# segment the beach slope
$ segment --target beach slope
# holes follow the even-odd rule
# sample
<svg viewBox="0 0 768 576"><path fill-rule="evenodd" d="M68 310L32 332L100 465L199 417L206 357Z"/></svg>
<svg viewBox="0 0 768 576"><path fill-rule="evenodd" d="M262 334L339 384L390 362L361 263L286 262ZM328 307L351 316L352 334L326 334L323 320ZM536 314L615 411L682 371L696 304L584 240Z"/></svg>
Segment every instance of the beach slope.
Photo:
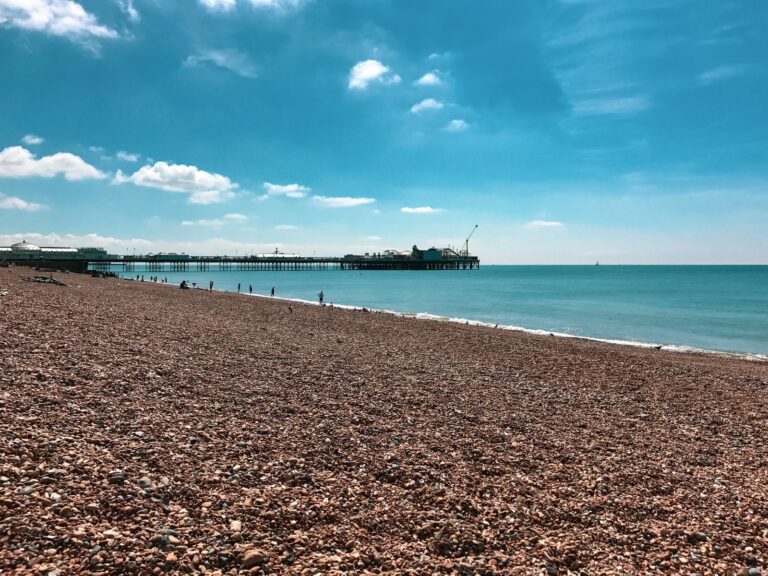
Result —
<svg viewBox="0 0 768 576"><path fill-rule="evenodd" d="M137 573L412 574L764 574L768 542L768 364L732 358L653 350L308 305L275 300L76 275L58 275L69 287L22 282L23 268L0 269L0 345L0 573L7 574Z"/></svg>

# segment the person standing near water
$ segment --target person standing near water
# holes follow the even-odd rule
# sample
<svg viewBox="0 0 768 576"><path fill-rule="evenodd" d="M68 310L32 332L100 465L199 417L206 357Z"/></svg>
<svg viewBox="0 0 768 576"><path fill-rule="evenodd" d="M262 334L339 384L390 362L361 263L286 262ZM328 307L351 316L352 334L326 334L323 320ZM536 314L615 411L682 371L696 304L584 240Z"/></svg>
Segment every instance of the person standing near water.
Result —
<svg viewBox="0 0 768 576"><path fill-rule="evenodd" d="M249 285L249 294L252 294L253 292L253 290L252 285Z"/></svg>
<svg viewBox="0 0 768 576"><path fill-rule="evenodd" d="M324 295L323 291L320 291L318 295L320 305L323 305L324 301Z"/></svg>
<svg viewBox="0 0 768 576"><path fill-rule="evenodd" d="M274 285L271 289L271 297L274 297L275 295L275 289Z"/></svg>
<svg viewBox="0 0 768 576"><path fill-rule="evenodd" d="M211 280L209 283L209 291L212 291L214 284L213 280L212 282Z"/></svg>
<svg viewBox="0 0 768 576"><path fill-rule="evenodd" d="M241 289L241 283L238 283L237 290L238 293L240 293Z"/></svg>

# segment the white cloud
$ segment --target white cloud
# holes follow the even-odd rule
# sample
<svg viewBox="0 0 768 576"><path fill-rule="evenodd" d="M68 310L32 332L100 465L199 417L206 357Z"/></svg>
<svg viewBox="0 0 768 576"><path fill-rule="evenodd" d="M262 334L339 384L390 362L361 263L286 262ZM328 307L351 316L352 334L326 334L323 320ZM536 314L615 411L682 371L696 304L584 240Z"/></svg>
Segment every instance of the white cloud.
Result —
<svg viewBox="0 0 768 576"><path fill-rule="evenodd" d="M368 241L373 241L371 242L380 241L383 239L381 237L373 235L374 236L367 236L363 237L363 240Z"/></svg>
<svg viewBox="0 0 768 576"><path fill-rule="evenodd" d="M221 228L228 224L235 222L239 224L248 220L247 216L237 213L225 214L222 218L210 219L186 220L181 222L181 226L194 227L198 227Z"/></svg>
<svg viewBox="0 0 768 576"><path fill-rule="evenodd" d="M563 228L564 224L558 221L534 220L525 224L524 228L529 229L556 229Z"/></svg>
<svg viewBox="0 0 768 576"><path fill-rule="evenodd" d="M264 182L263 186L269 196L274 196L283 195L292 198L301 198L306 197L309 192L311 192L311 188L296 183L284 185L275 184L268 182Z"/></svg>
<svg viewBox="0 0 768 576"><path fill-rule="evenodd" d="M421 112L425 110L438 110L444 107L443 103L432 98L427 98L416 104L411 107L410 111L413 113L417 113Z"/></svg>
<svg viewBox="0 0 768 576"><path fill-rule="evenodd" d="M192 227L204 227L219 228L224 227L225 221L221 219L200 219L196 220L185 220L181 222L181 226Z"/></svg>
<svg viewBox="0 0 768 576"><path fill-rule="evenodd" d="M280 9L296 7L300 5L305 0L248 0L252 5L256 7L273 8Z"/></svg>
<svg viewBox="0 0 768 576"><path fill-rule="evenodd" d="M430 206L423 206L421 207L402 207L400 211L407 214L430 214L440 212L444 210L440 208L434 208Z"/></svg>
<svg viewBox="0 0 768 576"><path fill-rule="evenodd" d="M362 197L337 197L313 196L312 199L323 206L336 208L339 207L353 207L370 204L375 202L375 199Z"/></svg>
<svg viewBox="0 0 768 576"><path fill-rule="evenodd" d="M622 115L631 114L643 111L650 107L650 102L645 96L638 96L636 97L606 98L600 98L586 99L575 102L573 108L574 115Z"/></svg>
<svg viewBox="0 0 768 576"><path fill-rule="evenodd" d="M200 3L205 7L212 10L219 10L224 11L228 10L232 8L236 5L236 0L200 0Z"/></svg>
<svg viewBox="0 0 768 576"><path fill-rule="evenodd" d="M469 127L468 123L462 119L452 119L443 129L448 132L459 132L466 131Z"/></svg>
<svg viewBox="0 0 768 576"><path fill-rule="evenodd" d="M118 4L121 10L128 18L131 22L135 23L139 22L141 18L139 13L134 6L133 0L118 0Z"/></svg>
<svg viewBox="0 0 768 576"><path fill-rule="evenodd" d="M100 24L95 16L87 11L78 3L72 0L0 0L0 25L8 25L27 30L38 31L80 42L88 43L96 39L117 38L119 34L115 30Z"/></svg>
<svg viewBox="0 0 768 576"><path fill-rule="evenodd" d="M189 193L189 202L195 204L207 204L223 202L233 197L238 185L225 176L201 170L194 166L169 164L165 162L157 162L152 165L145 165L129 176L118 170L112 184L134 183L134 185L159 189L171 192Z"/></svg>
<svg viewBox="0 0 768 576"><path fill-rule="evenodd" d="M274 229L284 231L290 231L297 230L300 228L299 227L295 225L286 224L282 224L280 225L276 225Z"/></svg>
<svg viewBox="0 0 768 576"><path fill-rule="evenodd" d="M23 144L30 145L38 145L44 142L44 138L33 134L26 134L21 140Z"/></svg>
<svg viewBox="0 0 768 576"><path fill-rule="evenodd" d="M257 8L261 8L279 10L294 8L302 4L305 0L248 0L248 3ZM205 7L213 11L228 11L236 6L238 0L200 0L200 3Z"/></svg>
<svg viewBox="0 0 768 576"><path fill-rule="evenodd" d="M138 154L129 153L124 151L118 151L116 155L117 159L125 162L129 162L134 163L140 161L140 155Z"/></svg>
<svg viewBox="0 0 768 576"><path fill-rule="evenodd" d="M426 73L413 83L416 85L423 86L434 86L441 85L442 81L437 70L433 70L433 71Z"/></svg>
<svg viewBox="0 0 768 576"><path fill-rule="evenodd" d="M30 151L20 146L13 146L0 151L0 177L13 178L39 177L50 178L62 174L67 180L74 181L89 179L100 179L106 177L103 173L77 156L69 153L59 153L37 159Z"/></svg>
<svg viewBox="0 0 768 576"><path fill-rule="evenodd" d="M184 64L189 67L195 67L204 64L211 64L230 71L241 76L248 78L255 78L258 74L255 66L247 55L239 51L231 49L218 50L212 49L210 50L204 50L190 56L185 60Z"/></svg>
<svg viewBox="0 0 768 576"><path fill-rule="evenodd" d="M29 202L17 197L6 196L0 192L0 209L11 210L17 210L31 212L35 212L44 209L45 205Z"/></svg>
<svg viewBox="0 0 768 576"><path fill-rule="evenodd" d="M699 82L704 85L708 85L715 82L741 75L744 71L744 66L720 66L707 71L703 73L699 76Z"/></svg>
<svg viewBox="0 0 768 576"><path fill-rule="evenodd" d="M391 72L389 67L374 59L370 59L356 63L350 71L348 85L349 89L356 90L365 90L370 84L375 83L386 85L399 83L401 80L400 76Z"/></svg>
<svg viewBox="0 0 768 576"><path fill-rule="evenodd" d="M90 145L89 150L96 153L102 154L106 151L105 150L103 147L99 146L91 146Z"/></svg>

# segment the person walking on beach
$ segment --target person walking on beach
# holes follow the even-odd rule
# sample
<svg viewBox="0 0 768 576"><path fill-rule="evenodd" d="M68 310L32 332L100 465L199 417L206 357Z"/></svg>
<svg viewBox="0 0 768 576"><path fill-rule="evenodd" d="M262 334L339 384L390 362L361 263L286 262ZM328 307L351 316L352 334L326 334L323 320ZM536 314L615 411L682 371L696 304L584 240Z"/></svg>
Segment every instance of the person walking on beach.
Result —
<svg viewBox="0 0 768 576"><path fill-rule="evenodd" d="M323 305L324 301L324 295L323 291L320 291L318 295L320 305Z"/></svg>
<svg viewBox="0 0 768 576"><path fill-rule="evenodd" d="M271 297L274 297L275 295L275 289L274 285L271 289Z"/></svg>
<svg viewBox="0 0 768 576"><path fill-rule="evenodd" d="M212 282L211 280L209 283L209 291L212 291L214 284L213 280Z"/></svg>

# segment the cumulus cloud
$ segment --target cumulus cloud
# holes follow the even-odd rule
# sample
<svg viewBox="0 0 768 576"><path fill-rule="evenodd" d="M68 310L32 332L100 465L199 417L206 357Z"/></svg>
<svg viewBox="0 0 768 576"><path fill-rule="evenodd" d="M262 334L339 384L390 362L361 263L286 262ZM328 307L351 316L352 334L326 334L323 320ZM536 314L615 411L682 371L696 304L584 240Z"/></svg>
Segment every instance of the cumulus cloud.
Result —
<svg viewBox="0 0 768 576"><path fill-rule="evenodd" d="M170 164L160 161L153 164L144 166L129 176L118 170L112 184L123 184L129 182L139 186L189 194L189 202L195 204L209 204L223 202L233 197L238 184L234 183L227 177L219 174L206 172L194 166Z"/></svg>
<svg viewBox="0 0 768 576"><path fill-rule="evenodd" d="M564 224L558 221L534 220L525 224L524 228L529 229L556 229L563 228Z"/></svg>
<svg viewBox="0 0 768 576"><path fill-rule="evenodd" d="M348 86L350 90L364 90L371 84L375 83L384 85L395 84L399 83L401 80L400 76L391 72L389 67L374 59L361 61L354 65L349 73Z"/></svg>
<svg viewBox="0 0 768 576"><path fill-rule="evenodd" d="M268 182L264 182L263 186L266 191L268 196L277 196L282 195L291 198L305 198L310 191L311 193L311 188L296 183L284 185L276 184Z"/></svg>
<svg viewBox="0 0 768 576"><path fill-rule="evenodd" d="M413 83L416 85L423 86L434 86L441 85L442 81L437 70L433 70L433 71L426 73Z"/></svg>
<svg viewBox="0 0 768 576"><path fill-rule="evenodd" d="M444 209L434 208L430 206L423 206L421 207L403 207L399 210L403 213L410 214L430 214L440 212Z"/></svg>
<svg viewBox="0 0 768 576"><path fill-rule="evenodd" d="M313 196L312 199L323 206L335 208L346 207L353 207L370 204L375 202L375 199L362 197L337 197Z"/></svg>
<svg viewBox="0 0 768 576"><path fill-rule="evenodd" d="M212 49L210 50L203 50L187 58L184 63L187 67L196 67L205 64L210 64L230 71L241 76L248 78L255 78L258 74L255 66L247 55L239 51L231 49L218 50Z"/></svg>
<svg viewBox="0 0 768 576"><path fill-rule="evenodd" d="M38 145L44 142L44 138L33 134L26 134L21 140L23 144L30 145Z"/></svg>
<svg viewBox="0 0 768 576"><path fill-rule="evenodd" d="M452 119L443 129L448 132L461 132L466 131L469 127L468 123L462 119Z"/></svg>
<svg viewBox="0 0 768 576"><path fill-rule="evenodd" d="M413 113L417 113L421 112L425 110L438 110L444 107L443 103L432 98L427 98L416 104L411 107L410 111Z"/></svg>
<svg viewBox="0 0 768 576"><path fill-rule="evenodd" d="M116 155L117 159L125 162L129 162L134 163L140 161L140 155L138 154L129 153L124 151L118 151Z"/></svg>
<svg viewBox="0 0 768 576"><path fill-rule="evenodd" d="M134 6L133 0L118 0L118 4L120 9L128 18L131 22L135 23L139 22L141 18L139 13Z"/></svg>
<svg viewBox="0 0 768 576"><path fill-rule="evenodd" d="M248 220L248 218L246 215L239 213L227 213L229 214L225 214L224 219L231 221L238 222L244 222Z"/></svg>
<svg viewBox="0 0 768 576"><path fill-rule="evenodd" d="M43 209L46 207L41 204L29 202L17 197L9 196L0 193L0 209L9 210L17 210L29 212L35 212Z"/></svg>
<svg viewBox="0 0 768 576"><path fill-rule="evenodd" d="M29 150L20 146L12 146L0 151L0 178L18 178L37 177L50 178L62 174L67 180L74 181L105 178L105 174L87 163L77 156L69 153L59 153L37 159Z"/></svg>
<svg viewBox="0 0 768 576"><path fill-rule="evenodd" d="M96 17L84 9L82 5L72 0L0 0L0 25L12 26L22 29L43 32L48 34L67 38L71 40L88 44L97 39L109 39L118 37L118 33L114 30L99 23Z"/></svg>

